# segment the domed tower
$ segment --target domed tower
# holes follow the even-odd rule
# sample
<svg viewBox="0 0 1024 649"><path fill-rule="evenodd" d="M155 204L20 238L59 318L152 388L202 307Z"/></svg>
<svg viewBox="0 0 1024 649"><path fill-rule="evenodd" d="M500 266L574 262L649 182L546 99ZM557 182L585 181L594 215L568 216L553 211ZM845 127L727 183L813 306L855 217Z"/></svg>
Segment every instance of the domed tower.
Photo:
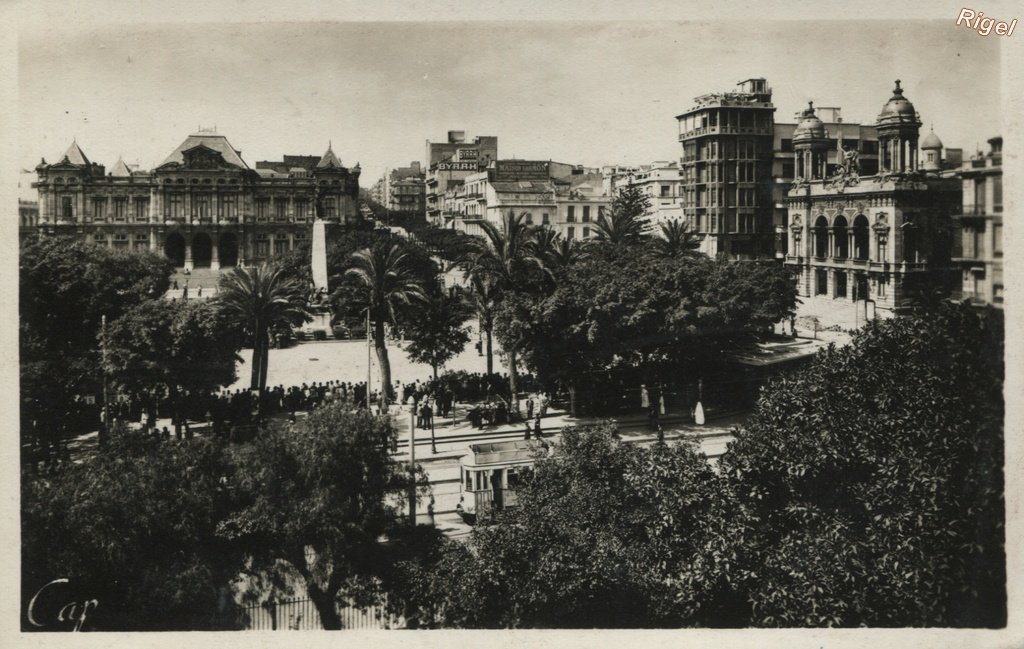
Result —
<svg viewBox="0 0 1024 649"><path fill-rule="evenodd" d="M827 157L828 142L826 130L824 124L815 114L813 102L809 102L808 108L801 113L801 119L793 133L792 140L795 153L795 177L807 180L819 180L825 178Z"/></svg>
<svg viewBox="0 0 1024 649"><path fill-rule="evenodd" d="M921 144L921 149L924 155L923 161L921 165L921 169L927 171L939 171L941 167L943 145L941 141L934 131L930 130L929 134L925 137Z"/></svg>
<svg viewBox="0 0 1024 649"><path fill-rule="evenodd" d="M876 121L880 152L880 168L884 171L892 173L904 173L917 169L918 136L921 123L913 104L905 98L897 78L892 96L883 108Z"/></svg>

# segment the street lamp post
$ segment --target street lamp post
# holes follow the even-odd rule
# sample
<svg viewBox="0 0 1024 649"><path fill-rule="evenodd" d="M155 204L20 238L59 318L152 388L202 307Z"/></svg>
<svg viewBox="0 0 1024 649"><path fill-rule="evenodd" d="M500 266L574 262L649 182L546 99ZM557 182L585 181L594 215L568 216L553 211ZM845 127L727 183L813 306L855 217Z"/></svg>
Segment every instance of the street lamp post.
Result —
<svg viewBox="0 0 1024 649"><path fill-rule="evenodd" d="M410 456L409 469L410 479L409 502L410 526L414 528L416 524L416 483L415 460L415 443L416 405L409 405L409 442Z"/></svg>

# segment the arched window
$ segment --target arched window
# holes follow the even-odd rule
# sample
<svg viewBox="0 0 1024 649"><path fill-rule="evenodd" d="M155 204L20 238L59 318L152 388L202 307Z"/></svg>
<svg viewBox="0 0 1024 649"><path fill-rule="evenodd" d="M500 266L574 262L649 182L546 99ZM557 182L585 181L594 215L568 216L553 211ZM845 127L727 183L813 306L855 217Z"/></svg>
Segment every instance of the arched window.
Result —
<svg viewBox="0 0 1024 649"><path fill-rule="evenodd" d="M819 216L815 222L814 233L815 245L814 252L816 257L826 257L828 252L828 224L825 216Z"/></svg>
<svg viewBox="0 0 1024 649"><path fill-rule="evenodd" d="M849 245L847 224L847 220L841 214L835 218L833 230L835 245L835 250L834 259L846 259L849 255Z"/></svg>
<svg viewBox="0 0 1024 649"><path fill-rule="evenodd" d="M868 219L862 214L856 217L853 224L854 240L854 255L857 260L869 260L869 243L870 239Z"/></svg>

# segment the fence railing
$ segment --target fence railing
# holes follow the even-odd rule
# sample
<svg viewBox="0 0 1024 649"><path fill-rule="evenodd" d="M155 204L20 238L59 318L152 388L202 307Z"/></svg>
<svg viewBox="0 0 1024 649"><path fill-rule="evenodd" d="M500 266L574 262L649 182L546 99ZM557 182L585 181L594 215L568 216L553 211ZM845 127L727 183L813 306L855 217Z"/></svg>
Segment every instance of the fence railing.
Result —
<svg viewBox="0 0 1024 649"><path fill-rule="evenodd" d="M323 628L318 610L310 598L267 602L242 608L239 623L243 630L322 630ZM383 606L355 607L350 600L341 599L336 602L336 609L341 620L343 629L393 629L399 626L399 619L388 614Z"/></svg>

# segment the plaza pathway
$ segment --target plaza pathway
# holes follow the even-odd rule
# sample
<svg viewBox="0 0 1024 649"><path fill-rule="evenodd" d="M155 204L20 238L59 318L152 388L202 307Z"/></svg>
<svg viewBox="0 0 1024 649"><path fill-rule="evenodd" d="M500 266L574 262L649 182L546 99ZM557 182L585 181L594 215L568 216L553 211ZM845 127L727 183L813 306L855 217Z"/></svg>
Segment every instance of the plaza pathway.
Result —
<svg viewBox="0 0 1024 649"><path fill-rule="evenodd" d="M280 385L287 387L304 383L338 380L346 382L366 382L368 349L366 339L357 340L306 342L287 348L270 350L267 383L268 387ZM432 378L432 370L429 365L414 363L408 359L404 350L405 343L389 342L388 347L392 381L410 383L417 380L424 381ZM439 370L439 374L447 370L484 373L486 369L486 357L475 352L475 337L463 352ZM252 349L243 349L239 354L243 360L237 367L238 378L230 389L248 389ZM379 387L380 370L375 351L372 355L372 384ZM495 346L494 368L496 372L504 371Z"/></svg>

